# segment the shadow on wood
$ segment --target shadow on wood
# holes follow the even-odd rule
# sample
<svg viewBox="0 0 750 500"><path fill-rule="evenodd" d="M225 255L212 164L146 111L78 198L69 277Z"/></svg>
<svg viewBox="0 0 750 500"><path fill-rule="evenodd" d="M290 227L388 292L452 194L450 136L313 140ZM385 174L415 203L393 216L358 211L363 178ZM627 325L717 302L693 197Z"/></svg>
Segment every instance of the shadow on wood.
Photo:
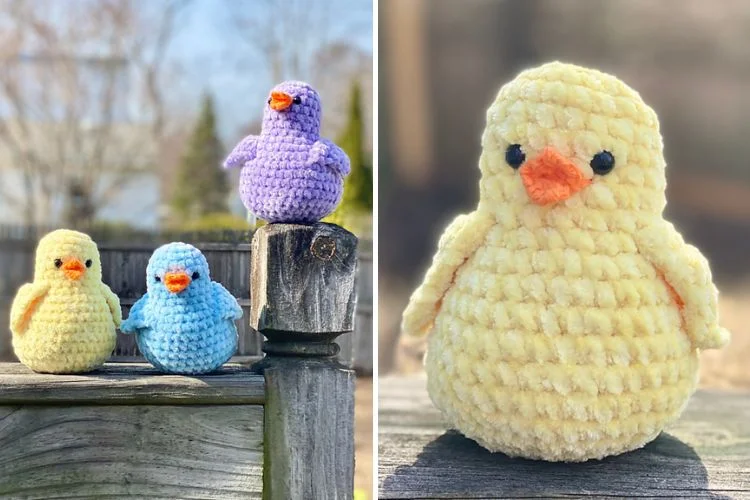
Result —
<svg viewBox="0 0 750 500"><path fill-rule="evenodd" d="M426 390L426 379L423 374L415 376L386 376L379 379L379 437L378 442L379 498L441 498L594 497L750 498L750 427L750 394L701 390L694 394L680 419L670 425L660 437L642 449L618 456L579 464L552 463L511 458L501 453L494 454L456 432L445 432L446 424L441 412L432 405Z"/></svg>
<svg viewBox="0 0 750 500"><path fill-rule="evenodd" d="M455 431L448 431L425 446L412 465L399 466L383 483L382 488L386 498L459 498L475 497L484 498L496 496L509 497L602 496L617 491L628 497L648 497L669 496L686 497L702 493L705 498L725 499L730 497L705 493L709 488L707 471L700 458L690 446L668 433L663 433L654 441L642 449L613 457L581 463L554 463L513 458L501 453L492 453ZM400 492L403 496L388 496L389 491Z"/></svg>

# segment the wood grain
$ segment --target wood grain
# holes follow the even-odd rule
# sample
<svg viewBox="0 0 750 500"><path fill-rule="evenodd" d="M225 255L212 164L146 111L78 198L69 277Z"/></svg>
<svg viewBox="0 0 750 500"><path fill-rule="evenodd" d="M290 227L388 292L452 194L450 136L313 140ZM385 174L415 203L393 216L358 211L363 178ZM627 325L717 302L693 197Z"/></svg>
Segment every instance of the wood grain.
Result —
<svg viewBox="0 0 750 500"><path fill-rule="evenodd" d="M237 365L226 365L216 373L199 376L182 376L162 374L148 364L106 364L103 369L80 375L60 375L38 374L18 363L0 363L0 405L45 404L69 404L122 405L145 404L154 405L163 404L176 405L199 404L225 405L248 404L262 404L265 398L263 377L250 372L248 368Z"/></svg>
<svg viewBox="0 0 750 500"><path fill-rule="evenodd" d="M0 497L17 499L100 498L120 495L141 498L168 498L223 499L260 498L262 487L262 466L263 406L238 405L234 406L111 406L55 407L32 406L0 408Z"/></svg>
<svg viewBox="0 0 750 500"><path fill-rule="evenodd" d="M336 225L322 223L311 225L283 224L269 224L258 229L253 238L252 244L251 285L253 292L251 299L250 326L267 335L273 332L292 332L301 336L326 338L328 334L352 331L356 300L355 287L355 277L357 262L357 237Z"/></svg>
<svg viewBox="0 0 750 500"><path fill-rule="evenodd" d="M354 372L343 367L335 368L326 360L279 357L268 358L264 372L267 388L265 427L266 461L264 475L264 498L273 499L347 500L352 498L354 485Z"/></svg>
<svg viewBox="0 0 750 500"><path fill-rule="evenodd" d="M701 391L695 394L682 417L657 439L642 449L615 457L578 464L549 463L511 458L499 453L491 453L455 431L447 431L440 414L429 401L423 376L381 378L379 388L379 498L523 498L606 497L750 498L750 395L743 393L729 393Z"/></svg>

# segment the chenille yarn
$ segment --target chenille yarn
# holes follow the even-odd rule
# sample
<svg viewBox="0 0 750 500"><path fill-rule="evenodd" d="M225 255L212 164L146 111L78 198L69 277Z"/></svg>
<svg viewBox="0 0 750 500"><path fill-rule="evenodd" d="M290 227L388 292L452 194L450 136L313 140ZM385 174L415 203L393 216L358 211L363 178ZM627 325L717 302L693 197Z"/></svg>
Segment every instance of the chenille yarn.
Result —
<svg viewBox="0 0 750 500"><path fill-rule="evenodd" d="M487 124L482 139L480 198L477 210L454 219L441 238L432 264L404 313L402 326L405 334L431 334L425 361L429 394L450 425L488 449L515 456L552 461L583 461L633 450L653 440L665 426L679 417L697 383L698 350L723 347L730 335L717 324L717 295L706 259L661 217L665 204L665 163L657 116L632 89L614 77L601 72L556 62L526 71L503 87L487 113Z"/></svg>
<svg viewBox="0 0 750 500"><path fill-rule="evenodd" d="M152 254L147 267L147 292L135 303L121 328L124 333L135 333L138 346L145 358L157 368L165 372L180 374L197 374L215 371L236 352L238 337L235 321L242 317L242 310L235 298L219 283L211 281L208 264L203 254L197 248L185 243L177 242L163 245Z"/></svg>
<svg viewBox="0 0 750 500"><path fill-rule="evenodd" d="M242 167L240 182L240 196L247 209L260 218L269 222L286 222L309 223L316 222L332 212L340 202L343 188L343 178L350 172L350 162L344 151L330 141L319 137L322 111L319 95L309 84L297 81L287 81L276 86L271 92L264 110L261 136L246 136L234 149L224 163L225 168Z"/></svg>
<svg viewBox="0 0 750 500"><path fill-rule="evenodd" d="M73 373L90 371L102 365L114 349L116 341L116 327L121 323L121 310L118 298L102 281L101 261L96 243L86 234L69 230L56 230L46 235L39 241L35 258L34 281L19 288L11 307L10 326L14 351L19 360L34 371L48 373Z"/></svg>

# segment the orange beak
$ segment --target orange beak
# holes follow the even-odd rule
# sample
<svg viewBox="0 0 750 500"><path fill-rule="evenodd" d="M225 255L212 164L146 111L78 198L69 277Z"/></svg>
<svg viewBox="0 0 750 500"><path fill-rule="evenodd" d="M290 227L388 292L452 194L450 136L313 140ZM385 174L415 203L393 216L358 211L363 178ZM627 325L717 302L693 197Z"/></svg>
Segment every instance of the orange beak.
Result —
<svg viewBox="0 0 750 500"><path fill-rule="evenodd" d="M187 273L183 271L179 272L167 272L164 277L164 282L166 287L170 292L174 293L178 293L182 291L190 284L191 280Z"/></svg>
<svg viewBox="0 0 750 500"><path fill-rule="evenodd" d="M590 184L591 180L586 178L571 160L567 159L552 147L547 147L536 157L526 162L520 169L521 178L528 195L533 202L539 205L546 205L566 200L574 194Z"/></svg>
<svg viewBox="0 0 750 500"><path fill-rule="evenodd" d="M272 91L271 98L269 103L271 108L276 111L283 111L288 109L292 105L293 101L292 96L284 92L278 91Z"/></svg>
<svg viewBox="0 0 750 500"><path fill-rule="evenodd" d="M81 278L85 271L85 267L81 261L76 258L71 258L65 262L62 268L64 273L67 278L73 280L77 280Z"/></svg>

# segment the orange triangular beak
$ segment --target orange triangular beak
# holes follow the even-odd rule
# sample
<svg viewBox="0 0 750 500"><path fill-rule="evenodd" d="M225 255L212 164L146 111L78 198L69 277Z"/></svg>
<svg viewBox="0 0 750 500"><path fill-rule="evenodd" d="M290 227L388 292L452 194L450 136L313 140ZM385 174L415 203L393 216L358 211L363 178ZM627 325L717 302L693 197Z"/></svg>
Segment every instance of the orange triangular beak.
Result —
<svg viewBox="0 0 750 500"><path fill-rule="evenodd" d="M64 273L68 279L77 280L81 278L85 271L85 267L78 258L71 258L65 262L62 268Z"/></svg>
<svg viewBox="0 0 750 500"><path fill-rule="evenodd" d="M165 285L168 290L173 293L178 293L184 290L191 283L191 279L186 272L183 271L179 272L169 272L165 273L164 280Z"/></svg>
<svg viewBox="0 0 750 500"><path fill-rule="evenodd" d="M590 184L591 180L586 178L573 162L551 147L547 147L539 155L525 163L520 169L521 178L528 195L533 202L539 205L546 205L566 200L574 194Z"/></svg>
<svg viewBox="0 0 750 500"><path fill-rule="evenodd" d="M272 91L271 95L270 104L269 102L271 108L276 111L283 111L287 109L292 105L293 101L292 96L284 92L278 91Z"/></svg>

